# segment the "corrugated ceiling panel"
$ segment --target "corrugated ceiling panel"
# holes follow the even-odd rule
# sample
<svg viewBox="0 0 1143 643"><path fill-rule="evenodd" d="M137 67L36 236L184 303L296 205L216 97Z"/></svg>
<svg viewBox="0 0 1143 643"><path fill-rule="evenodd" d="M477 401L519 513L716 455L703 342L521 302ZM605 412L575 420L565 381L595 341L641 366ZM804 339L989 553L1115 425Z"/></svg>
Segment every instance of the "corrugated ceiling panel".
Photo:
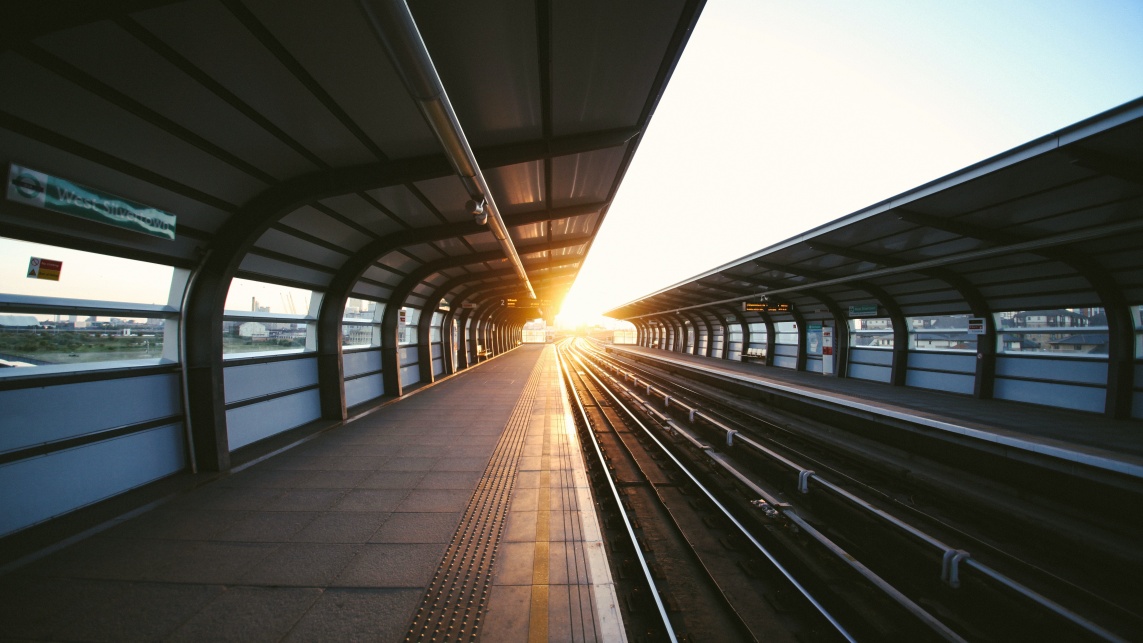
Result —
<svg viewBox="0 0 1143 643"><path fill-rule="evenodd" d="M607 0L586 0L572 3L556 3L552 5L552 121L555 134L560 135L635 125L647 101L655 77L684 4L683 0L646 0L620 3ZM626 61L622 66L613 61Z"/></svg>
<svg viewBox="0 0 1143 643"><path fill-rule="evenodd" d="M308 206L305 206L292 212L282 219L283 223L313 236L318 237L345 248L350 251L356 251L372 240L356 230Z"/></svg>
<svg viewBox="0 0 1143 643"><path fill-rule="evenodd" d="M136 15L143 25L161 37L172 47L331 166L349 166L378 161L274 56L221 4L194 2L168 5Z"/></svg>
<svg viewBox="0 0 1143 643"><path fill-rule="evenodd" d="M553 170L553 186L550 201L553 207L557 207L602 201L606 199L616 178L626 147L606 149L577 155L552 158Z"/></svg>
<svg viewBox="0 0 1143 643"><path fill-rule="evenodd" d="M39 44L101 81L278 179L283 179L316 170L314 165L224 101L165 60L151 49L110 22L101 22L40 39Z"/></svg>
<svg viewBox="0 0 1143 643"><path fill-rule="evenodd" d="M474 147L541 138L541 99L539 83L535 6L531 0L505 0L491 3L453 3L446 11L433 3L411 3L424 39L467 136Z"/></svg>
<svg viewBox="0 0 1143 643"><path fill-rule="evenodd" d="M333 274L318 271L305 267L251 254L247 254L241 263L240 270L266 276L271 282L274 277L290 281L308 284L316 290L325 290Z"/></svg>
<svg viewBox="0 0 1143 643"><path fill-rule="evenodd" d="M253 0L246 3L283 44L290 48L292 54L389 158L404 158L435 153L439 146L412 99L403 91L391 91L386 88L400 88L402 84L375 36L358 9L347 2L338 2L346 9L332 10L328 3L315 3L308 0Z"/></svg>
<svg viewBox="0 0 1143 643"><path fill-rule="evenodd" d="M544 202L544 163L540 161L487 169L483 172L503 215L532 211Z"/></svg>
<svg viewBox="0 0 1143 643"><path fill-rule="evenodd" d="M149 123L20 57L10 55L0 57L0 73L11 87L36 87L34 92L8 91L0 92L0 110L147 169L233 204L241 204L266 188L266 184ZM86 183L86 177L68 177Z"/></svg>
<svg viewBox="0 0 1143 643"><path fill-rule="evenodd" d="M347 260L347 255L308 242L275 229L268 229L259 239L256 243L256 247L291 256L306 261L317 263L335 269L341 266Z"/></svg>
<svg viewBox="0 0 1143 643"><path fill-rule="evenodd" d="M350 194L322 199L320 203L360 225L377 235L383 236L406 229L405 227L374 207L356 194Z"/></svg>

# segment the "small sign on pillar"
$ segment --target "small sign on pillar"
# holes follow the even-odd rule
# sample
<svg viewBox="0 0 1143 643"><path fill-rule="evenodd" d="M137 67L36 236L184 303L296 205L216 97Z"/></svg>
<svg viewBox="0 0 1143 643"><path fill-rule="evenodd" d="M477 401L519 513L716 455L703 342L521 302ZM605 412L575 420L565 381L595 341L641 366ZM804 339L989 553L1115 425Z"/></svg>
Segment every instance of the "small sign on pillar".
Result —
<svg viewBox="0 0 1143 643"><path fill-rule="evenodd" d="M834 353L833 349L834 343L834 327L824 326L822 330L822 371L824 375L834 375Z"/></svg>

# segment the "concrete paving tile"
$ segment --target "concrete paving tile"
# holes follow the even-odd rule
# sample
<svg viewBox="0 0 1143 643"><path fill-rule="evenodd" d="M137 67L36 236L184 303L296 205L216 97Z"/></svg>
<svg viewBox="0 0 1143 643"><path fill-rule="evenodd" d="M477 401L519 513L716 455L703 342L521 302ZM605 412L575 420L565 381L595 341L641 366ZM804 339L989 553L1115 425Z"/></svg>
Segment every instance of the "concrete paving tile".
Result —
<svg viewBox="0 0 1143 643"><path fill-rule="evenodd" d="M395 511L400 512L459 512L466 508L472 494L470 490L455 489L437 490L432 489L426 490L412 490L400 504Z"/></svg>
<svg viewBox="0 0 1143 643"><path fill-rule="evenodd" d="M326 470L333 469L336 463L340 458L333 455L323 455L288 452L270 459L266 463L270 469L303 471L312 470Z"/></svg>
<svg viewBox="0 0 1143 643"><path fill-rule="evenodd" d="M366 489L411 489L417 487L422 479L427 475L427 471L420 471L402 472L385 470L376 472L357 485L357 488Z"/></svg>
<svg viewBox="0 0 1143 643"><path fill-rule="evenodd" d="M522 586L501 585L493 587L490 593L488 605L483 615L483 621L480 628L482 640L506 643L524 642L529 640L529 617L531 601L531 586Z"/></svg>
<svg viewBox="0 0 1143 643"><path fill-rule="evenodd" d="M391 514L387 512L332 511L318 516L301 530L289 539L294 542L327 543L365 543L376 532Z"/></svg>
<svg viewBox="0 0 1143 643"><path fill-rule="evenodd" d="M596 640L592 609L593 603L592 589L587 587L552 585L548 587L548 641L592 641Z"/></svg>
<svg viewBox="0 0 1143 643"><path fill-rule="evenodd" d="M110 537L185 540L208 540L229 527L245 515L245 511L210 510L183 510L166 507L160 507L136 517L106 531L102 535Z"/></svg>
<svg viewBox="0 0 1143 643"><path fill-rule="evenodd" d="M500 542L493 567L492 584L497 585L531 585L533 577L533 565L535 542Z"/></svg>
<svg viewBox="0 0 1143 643"><path fill-rule="evenodd" d="M555 510L550 512L549 519L549 540L554 541L577 541L583 538L580 513L577 511L565 511Z"/></svg>
<svg viewBox="0 0 1143 643"><path fill-rule="evenodd" d="M264 543L226 542L201 542L190 545L182 544L179 552L166 565L150 570L145 580L163 582L213 584L230 584L237 583L244 573L281 545Z"/></svg>
<svg viewBox="0 0 1143 643"><path fill-rule="evenodd" d="M186 501L179 504L187 508L208 511L236 511L257 510L262 508L282 494L283 489L263 487L224 486L221 481L210 484L204 488L194 490Z"/></svg>
<svg viewBox="0 0 1143 643"><path fill-rule="evenodd" d="M483 455L473 455L462 457L443 457L439 459L433 470L438 471L467 472L482 472L487 468L491 454L485 454Z"/></svg>
<svg viewBox="0 0 1143 643"><path fill-rule="evenodd" d="M538 491L536 488L514 488L512 491L509 512L524 511L537 511Z"/></svg>
<svg viewBox="0 0 1143 643"><path fill-rule="evenodd" d="M0 639L5 641L23 639L48 640L53 633L69 625L93 607L103 607L115 599L128 584L114 581L94 581L40 577L21 573L0 577Z"/></svg>
<svg viewBox="0 0 1143 643"><path fill-rule="evenodd" d="M541 456L522 456L519 460L518 469L520 472L531 471L537 471L541 470L542 459Z"/></svg>
<svg viewBox="0 0 1143 643"><path fill-rule="evenodd" d="M119 642L134 641L154 641L166 638L207 604L218 597L224 590L222 586L138 583L125 586L117 593L112 603L103 608L96 606L53 634L53 638L68 640Z"/></svg>
<svg viewBox="0 0 1143 643"><path fill-rule="evenodd" d="M293 643L335 641L377 641L381 643L395 643L403 641L415 610L420 603L423 589L368 590L364 589L331 589L326 591L295 626L285 640Z"/></svg>
<svg viewBox="0 0 1143 643"><path fill-rule="evenodd" d="M379 512L390 512L395 510L407 496L411 492L403 489L353 489L345 494L339 502L332 507L332 511L356 511Z"/></svg>
<svg viewBox="0 0 1143 643"><path fill-rule="evenodd" d="M443 543L427 544L365 544L333 583L337 587L396 587L419 588L422 592L428 585L438 565L446 547Z"/></svg>
<svg viewBox="0 0 1143 643"><path fill-rule="evenodd" d="M571 542L549 542L549 583L553 585L585 584L590 582L584 560L584 554L580 548L582 544Z"/></svg>
<svg viewBox="0 0 1143 643"><path fill-rule="evenodd" d="M453 471L441 470L428 472L416 487L420 489L462 489L473 490L483 475L483 471Z"/></svg>
<svg viewBox="0 0 1143 643"><path fill-rule="evenodd" d="M540 481L540 471L521 471L518 472L514 488L519 489L531 489L538 488Z"/></svg>
<svg viewBox="0 0 1143 643"><path fill-rule="evenodd" d="M302 488L306 486L306 480L313 475L314 471L277 470L266 467L261 464L214 483L224 486L251 488L273 489Z"/></svg>
<svg viewBox="0 0 1143 643"><path fill-rule="evenodd" d="M278 641L287 634L322 594L321 590L308 588L241 588L230 588L221 594L171 635L169 641L231 641L247 643Z"/></svg>
<svg viewBox="0 0 1143 643"><path fill-rule="evenodd" d="M456 531L462 513L393 513L393 514L368 541L372 543L449 543Z"/></svg>
<svg viewBox="0 0 1143 643"><path fill-rule="evenodd" d="M309 476L294 488L351 489L372 475L373 470L334 470L332 471L311 471Z"/></svg>
<svg viewBox="0 0 1143 643"><path fill-rule="evenodd" d="M315 512L292 511L260 511L250 512L211 540L222 541L263 542L285 542L311 522L319 514Z"/></svg>
<svg viewBox="0 0 1143 643"><path fill-rule="evenodd" d="M358 545L349 544L313 543L291 543L283 545L269 554L243 575L240 584L247 585L315 587L324 587L331 583L354 556Z"/></svg>
<svg viewBox="0 0 1143 643"><path fill-rule="evenodd" d="M389 471L417 471L426 472L436 470L437 457L410 457L396 456L387 463L386 468Z"/></svg>
<svg viewBox="0 0 1143 643"><path fill-rule="evenodd" d="M537 511L516 511L508 513L504 530L501 536L501 542L524 542L533 543L536 537L537 529Z"/></svg>
<svg viewBox="0 0 1143 643"><path fill-rule="evenodd" d="M34 563L26 568L28 572L46 576L118 580L141 580L176 558L186 547L186 541L151 539L129 539L98 536L87 539Z"/></svg>
<svg viewBox="0 0 1143 643"><path fill-rule="evenodd" d="M342 489L298 489L294 490L287 490L262 508L268 511L326 511L335 504L345 495L346 491Z"/></svg>
<svg viewBox="0 0 1143 643"><path fill-rule="evenodd" d="M361 455L340 457L335 459L335 464L330 468L334 470L351 471L367 471L371 472L383 469L391 456L385 455L365 455Z"/></svg>

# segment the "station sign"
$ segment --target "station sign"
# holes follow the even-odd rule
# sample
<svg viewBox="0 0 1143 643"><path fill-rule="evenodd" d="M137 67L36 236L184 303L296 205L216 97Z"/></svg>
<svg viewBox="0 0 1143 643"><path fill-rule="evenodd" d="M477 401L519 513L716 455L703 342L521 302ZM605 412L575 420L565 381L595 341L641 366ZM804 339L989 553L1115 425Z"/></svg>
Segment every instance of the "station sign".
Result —
<svg viewBox="0 0 1143 643"><path fill-rule="evenodd" d="M849 306L849 317L876 317L878 314L878 307L875 303L871 305L853 305Z"/></svg>
<svg viewBox="0 0 1143 643"><path fill-rule="evenodd" d="M478 305L474 302L463 302L461 305L462 308L468 310L476 309Z"/></svg>
<svg viewBox="0 0 1143 643"><path fill-rule="evenodd" d="M31 257L30 259L27 277L37 279L59 281L60 275L62 268L62 261L52 260L35 257Z"/></svg>
<svg viewBox="0 0 1143 643"><path fill-rule="evenodd" d="M971 335L982 335L986 333L986 320L983 318L968 318L968 324L967 333Z"/></svg>
<svg viewBox="0 0 1143 643"><path fill-rule="evenodd" d="M779 313L790 312L793 308L792 304L786 303L764 302L757 302L743 301L743 312L749 312L753 311L758 312Z"/></svg>
<svg viewBox="0 0 1143 643"><path fill-rule="evenodd" d="M11 201L130 230L173 241L176 234L176 215L63 179L11 163L8 177L7 198Z"/></svg>
<svg viewBox="0 0 1143 643"><path fill-rule="evenodd" d="M546 300L530 300L520 303L516 298L507 298L501 300L501 306L509 308L538 308L542 305L547 307L548 301Z"/></svg>

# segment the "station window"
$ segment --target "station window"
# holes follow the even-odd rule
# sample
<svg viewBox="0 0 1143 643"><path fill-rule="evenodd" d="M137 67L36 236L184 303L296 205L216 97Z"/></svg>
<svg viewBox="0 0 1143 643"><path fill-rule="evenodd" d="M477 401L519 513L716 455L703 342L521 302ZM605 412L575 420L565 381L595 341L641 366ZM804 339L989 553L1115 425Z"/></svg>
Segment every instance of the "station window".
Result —
<svg viewBox="0 0 1143 643"><path fill-rule="evenodd" d="M775 343L781 345L798 345L798 333L797 322L792 321L774 322L775 334Z"/></svg>
<svg viewBox="0 0 1143 643"><path fill-rule="evenodd" d="M322 293L270 283L234 278L231 283L224 308L223 335L223 354L227 358L283 353L295 353L316 349L316 321Z"/></svg>
<svg viewBox="0 0 1143 643"><path fill-rule="evenodd" d="M909 351L931 351L976 353L978 335L968 333L968 321L973 316L966 314L960 315L933 315L907 318L909 338Z"/></svg>
<svg viewBox="0 0 1143 643"><path fill-rule="evenodd" d="M355 349L379 346L381 342L381 323L385 308L384 304L368 300L353 298L348 298L343 315L342 324L342 343L344 349Z"/></svg>
<svg viewBox="0 0 1143 643"><path fill-rule="evenodd" d="M441 343L442 341L441 325L443 324L444 313L438 311L433 313L432 320L430 326L430 343Z"/></svg>
<svg viewBox="0 0 1143 643"><path fill-rule="evenodd" d="M998 351L1004 353L1035 354L1046 354L1071 357L1107 357L1109 336L1106 315L1101 307L1000 312L995 315L997 331Z"/></svg>
<svg viewBox="0 0 1143 643"><path fill-rule="evenodd" d="M420 309L412 308L402 308L401 313L398 319L398 343L400 346L413 345L417 344L418 340L417 333L417 327L421 313Z"/></svg>
<svg viewBox="0 0 1143 643"><path fill-rule="evenodd" d="M1135 330L1135 358L1143 358L1143 306L1137 305L1131 307L1132 316Z"/></svg>
<svg viewBox="0 0 1143 643"><path fill-rule="evenodd" d="M850 342L850 346L856 348L879 349L892 349L894 344L893 327L891 318L857 318L848 320Z"/></svg>
<svg viewBox="0 0 1143 643"><path fill-rule="evenodd" d="M178 363L178 319L188 271L169 266L0 237L0 304L5 312L0 315L0 375L26 374L25 368L38 368L40 372L66 372L80 369Z"/></svg>

